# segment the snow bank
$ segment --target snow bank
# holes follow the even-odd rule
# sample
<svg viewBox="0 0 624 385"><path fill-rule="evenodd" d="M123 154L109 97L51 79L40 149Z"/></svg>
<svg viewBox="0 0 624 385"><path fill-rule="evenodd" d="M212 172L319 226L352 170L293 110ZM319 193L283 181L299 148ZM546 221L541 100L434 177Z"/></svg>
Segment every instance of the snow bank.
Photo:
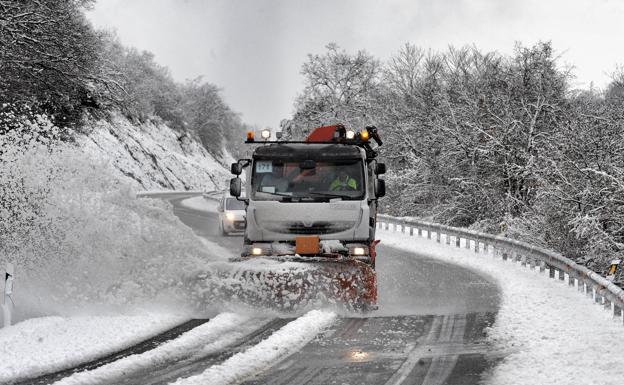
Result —
<svg viewBox="0 0 624 385"><path fill-rule="evenodd" d="M70 318L54 317L34 318L19 323L9 328L0 329L0 383L26 379L69 368L113 353L131 346L180 324L184 319L175 316L159 314L149 314L137 316L128 316L78 317Z"/></svg>
<svg viewBox="0 0 624 385"><path fill-rule="evenodd" d="M320 332L332 324L338 316L334 313L328 311L314 310L289 323L263 341L243 352L238 353L221 364L210 367L201 374L176 381L176 385L210 384L215 385L235 383L275 364L280 360L299 350L308 343Z"/></svg>
<svg viewBox="0 0 624 385"><path fill-rule="evenodd" d="M138 127L121 116L114 116L111 122L101 120L92 124L87 135L80 135L77 139L79 146L92 157L110 163L116 171L117 177L130 183L141 189L161 189L186 190L196 189L210 191L224 188L230 174L226 168L231 157L224 149L224 159L216 159L196 140L186 134L174 131L164 124L144 123Z"/></svg>
<svg viewBox="0 0 624 385"><path fill-rule="evenodd" d="M616 385L622 383L621 370L624 365L624 331L620 323L613 320L610 315L575 290L558 280L548 279L546 275L523 267L519 263L505 262L488 254L480 254L439 244L424 238L412 237L380 229L378 234L384 244L460 265L489 275L497 280L502 289L503 296L500 309L495 323L488 331L488 339L497 348L508 349L509 354L502 362L495 366L487 378L487 383L495 385L552 384L564 385L587 384Z"/></svg>
<svg viewBox="0 0 624 385"><path fill-rule="evenodd" d="M183 301L189 296L180 288L183 277L203 267L207 260L217 259L195 234L173 214L169 203L153 199L137 199L135 195L137 185L155 188L163 184L177 188L214 188L217 182L206 187L207 182L227 171L194 142L187 139L178 140L172 131L163 126L148 125L138 128L121 119L112 124L100 122L90 136L78 136L78 145L62 141L57 128L42 115L22 122L23 129L2 133L0 137L3 147L0 157L0 189L4 195L0 207L0 266L9 261L16 263L16 320L43 315L67 315L106 310L118 313L124 309L174 304L183 311L190 307ZM187 178L174 183L168 172ZM150 170L150 164L160 167L162 174ZM168 185L163 182L167 177L172 182ZM142 174L143 162L148 170Z"/></svg>
<svg viewBox="0 0 624 385"><path fill-rule="evenodd" d="M90 371L76 373L55 383L57 385L69 385L74 384L81 385L90 384L111 383L131 373L156 367L181 360L191 356L206 355L214 353L238 340L262 325L262 321L257 319L252 322L246 316L230 313L221 313L207 323L201 325L175 339L144 353L129 356Z"/></svg>

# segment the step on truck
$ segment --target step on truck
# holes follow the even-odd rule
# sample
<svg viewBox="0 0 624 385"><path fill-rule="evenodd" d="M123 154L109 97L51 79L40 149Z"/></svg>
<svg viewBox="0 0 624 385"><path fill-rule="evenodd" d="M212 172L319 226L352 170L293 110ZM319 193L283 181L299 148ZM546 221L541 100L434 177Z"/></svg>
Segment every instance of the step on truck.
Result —
<svg viewBox="0 0 624 385"><path fill-rule="evenodd" d="M374 308L377 300L377 281L375 272L376 244L375 234L378 199L385 195L385 181L378 177L386 171L385 164L376 161L378 153L372 142L379 146L383 143L375 127L368 127L358 132L339 125L316 127L304 141L272 139L272 132L263 129L258 139L253 131L248 132L246 143L256 145L250 159L241 159L231 165L231 172L236 176L230 180L230 194L246 204L246 222L241 260L262 257L280 260L312 263L316 269L313 279L320 281L325 296L356 308ZM310 277L284 277L289 282L307 281ZM307 286L320 290L316 282ZM244 173L244 183L240 175Z"/></svg>

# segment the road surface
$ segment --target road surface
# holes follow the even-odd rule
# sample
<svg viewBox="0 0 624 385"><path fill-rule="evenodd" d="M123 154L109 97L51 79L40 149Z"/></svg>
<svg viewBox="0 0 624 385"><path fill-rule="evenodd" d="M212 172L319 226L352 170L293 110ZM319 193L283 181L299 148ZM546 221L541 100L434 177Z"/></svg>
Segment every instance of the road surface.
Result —
<svg viewBox="0 0 624 385"><path fill-rule="evenodd" d="M385 246L382 241L378 248L377 266L379 293L379 310L362 317L343 317L301 349L244 381L248 385L271 384L275 385L298 384L458 384L467 385L479 383L483 375L504 356L504 352L494 351L485 341L485 329L494 322L500 302L500 292L495 283L475 272L460 267ZM200 373L213 365L221 363L238 352L244 351L266 338L293 319L289 318L276 318L259 322L260 327L245 337L217 352L206 356L197 356L134 373L128 373L124 379L116 379L110 384L165 384ZM184 195L162 196L172 202L176 215L199 235L237 253L243 243L240 236L220 236L217 213L194 210L179 203L189 196ZM119 357L139 352L168 338L161 338L112 357L25 383L48 383L69 375L74 371L98 367ZM177 332L169 335L174 338Z"/></svg>
<svg viewBox="0 0 624 385"><path fill-rule="evenodd" d="M379 283L379 310L365 318L342 318L330 329L295 354L245 382L245 384L461 384L478 384L483 373L500 359L503 353L491 350L484 340L485 328L493 323L499 306L500 293L495 283L470 270L384 246L383 241L378 248L377 268ZM241 236L220 237L216 215L181 207L178 199L174 201L176 215L200 235L233 250L239 250L242 243ZM237 346L223 354L223 358L243 349ZM156 384L165 382L153 381L140 383ZM184 376L196 373L188 372Z"/></svg>

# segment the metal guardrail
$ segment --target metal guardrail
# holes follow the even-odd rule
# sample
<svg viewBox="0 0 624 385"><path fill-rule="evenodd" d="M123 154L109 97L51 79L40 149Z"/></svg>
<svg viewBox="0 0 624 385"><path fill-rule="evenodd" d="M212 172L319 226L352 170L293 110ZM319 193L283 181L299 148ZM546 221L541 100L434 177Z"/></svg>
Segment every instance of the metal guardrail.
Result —
<svg viewBox="0 0 624 385"><path fill-rule="evenodd" d="M427 238L432 239L434 234L437 242L442 244L442 237L446 244L461 247L461 239L465 240L464 247L468 249L474 249L476 254L482 250L486 252L491 248L494 253L501 255L503 259L518 262L532 269L538 268L542 272L548 270L549 277L567 282L569 286L577 288L581 292L590 297L596 303L601 305L615 317L620 318L624 324L624 290L595 272L555 252L523 242L503 237L478 232L414 219L398 218L386 215L378 215L377 224L378 228L392 229L404 233L408 230L411 237L415 234L423 237L423 231L427 233Z"/></svg>

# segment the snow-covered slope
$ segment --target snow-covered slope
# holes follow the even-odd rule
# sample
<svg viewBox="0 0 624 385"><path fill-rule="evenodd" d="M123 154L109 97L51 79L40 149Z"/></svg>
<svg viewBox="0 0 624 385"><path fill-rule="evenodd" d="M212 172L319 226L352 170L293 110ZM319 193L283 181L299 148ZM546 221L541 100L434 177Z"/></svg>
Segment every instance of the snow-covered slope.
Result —
<svg viewBox="0 0 624 385"><path fill-rule="evenodd" d="M225 149L222 159L215 159L199 142L189 135L176 132L164 124L146 123L139 125L133 124L121 116L115 116L109 121L102 120L88 124L87 134L77 136L78 144L86 153L95 158L110 163L122 179L126 179L138 189L212 190L223 188L228 177L227 165L232 159Z"/></svg>
<svg viewBox="0 0 624 385"><path fill-rule="evenodd" d="M160 200L137 198L136 193L142 190L212 190L220 188L228 178L227 169L221 164L232 159L226 151L224 161L213 158L196 140L180 134L161 124L134 125L119 115L110 120L87 123L82 134L76 134L76 144L59 139L58 130L47 117L38 115L31 117L11 117L21 129L0 134L3 150L0 154L0 186L5 198L0 209L0 268L10 261L16 266L15 321L35 316L54 315L71 315L84 311L87 306L98 312L123 312L128 308L178 303L181 294L176 284L183 275L200 268L207 261L217 257L218 251L209 250L192 231L175 217L169 204Z"/></svg>

